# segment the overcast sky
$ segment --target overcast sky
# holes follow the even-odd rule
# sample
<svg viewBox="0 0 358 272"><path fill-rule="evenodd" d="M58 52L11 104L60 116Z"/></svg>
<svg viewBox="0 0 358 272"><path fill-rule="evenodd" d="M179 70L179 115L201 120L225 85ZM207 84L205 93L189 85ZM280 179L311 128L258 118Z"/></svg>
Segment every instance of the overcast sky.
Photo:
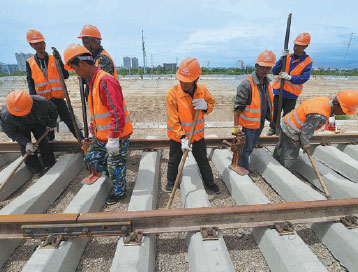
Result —
<svg viewBox="0 0 358 272"><path fill-rule="evenodd" d="M57 47L62 55L66 46L71 43L82 43L77 38L84 24L91 24L98 27L102 35L102 44L113 58L117 67L123 65L123 56L138 57L141 67L143 63L141 36L141 29L144 33L147 58L147 65L151 67L151 58L155 66L167 62L179 62L187 56L197 57L202 66L219 67L217 66L236 67L238 60L244 60L244 64L254 64L258 54L265 49L273 50L277 56L283 48L288 13L292 12L291 36L289 48L292 50L294 38L301 32L309 32L312 38L311 44L306 51L312 58L315 66L341 66L347 47L351 33L356 32L347 56L345 67L350 68L358 67L358 22L357 18L358 0L302 0L298 1L232 0L168 0L132 1L112 0L100 1L60 0L56 1L46 0L3 0L1 4L0 15L1 19L0 62L16 63L15 52L34 53L26 40L26 32L30 29L39 30L45 37L49 53L51 45Z"/></svg>

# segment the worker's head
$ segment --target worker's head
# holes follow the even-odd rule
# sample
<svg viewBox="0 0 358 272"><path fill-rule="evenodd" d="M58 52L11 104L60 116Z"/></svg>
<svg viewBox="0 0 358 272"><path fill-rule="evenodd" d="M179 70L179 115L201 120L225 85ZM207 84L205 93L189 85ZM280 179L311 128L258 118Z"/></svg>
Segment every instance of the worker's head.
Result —
<svg viewBox="0 0 358 272"><path fill-rule="evenodd" d="M294 54L298 56L302 56L304 54L304 50L308 47L309 43L310 45L311 37L309 33L302 32L304 33L299 34L294 41L294 45L293 50L294 50Z"/></svg>
<svg viewBox="0 0 358 272"><path fill-rule="evenodd" d="M195 58L187 57L187 58L183 60L180 64L176 74L177 79L180 81L180 84L183 91L188 92L192 91L198 80L201 74L201 70L200 65L197 59Z"/></svg>
<svg viewBox="0 0 358 272"><path fill-rule="evenodd" d="M9 93L6 100L7 108L9 112L11 115L20 116L20 117L28 115L32 109L33 101L32 97L27 93L23 91L20 90L16 90Z"/></svg>
<svg viewBox="0 0 358 272"><path fill-rule="evenodd" d="M77 37L80 38L81 38L83 46L87 48L91 53L94 53L100 47L102 38L101 39L101 35L99 31L95 26L89 25L84 25L84 26L81 31L80 36Z"/></svg>
<svg viewBox="0 0 358 272"><path fill-rule="evenodd" d="M348 89L350 90L346 90L338 92L332 102L333 106L333 113L336 115L345 115L343 114L353 115L358 107L358 90L354 90Z"/></svg>
<svg viewBox="0 0 358 272"><path fill-rule="evenodd" d="M95 68L92 55L91 54L85 47L78 44L71 44L64 50L65 69L70 71L71 70L75 70L76 74L84 78L92 77L91 76L91 71Z"/></svg>
<svg viewBox="0 0 358 272"><path fill-rule="evenodd" d="M27 38L27 40L32 48L39 54L44 54L46 51L46 45L44 36L38 31L33 29L32 29L28 31L26 36Z"/></svg>
<svg viewBox="0 0 358 272"><path fill-rule="evenodd" d="M272 51L266 50L264 51L258 55L255 66L255 70L256 74L259 78L263 78L268 75L271 70L271 69L275 64L276 59L275 55Z"/></svg>

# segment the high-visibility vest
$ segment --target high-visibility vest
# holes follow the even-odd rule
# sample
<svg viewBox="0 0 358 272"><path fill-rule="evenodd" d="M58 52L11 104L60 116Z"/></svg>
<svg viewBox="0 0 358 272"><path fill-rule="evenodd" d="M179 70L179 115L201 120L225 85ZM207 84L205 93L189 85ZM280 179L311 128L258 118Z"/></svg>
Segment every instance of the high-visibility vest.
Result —
<svg viewBox="0 0 358 272"><path fill-rule="evenodd" d="M261 124L261 99L260 92L258 89L257 84L255 84L253 80L252 75L245 79L250 82L252 93L252 97L251 104L246 106L243 112L240 113L239 120L239 125L246 128L251 129L259 129ZM268 108L271 109L273 108L273 96L272 89L270 83L268 83L267 85L268 91L267 90L266 95L268 92L271 104L272 105L268 105ZM272 116L272 112L271 110L271 114Z"/></svg>
<svg viewBox="0 0 358 272"><path fill-rule="evenodd" d="M178 115L180 124L185 131L186 138L189 138L190 134L193 124L196 110L193 109L192 100L195 99L204 99L204 94L206 90L204 86L197 84L197 89L194 94L193 98L190 95L186 96L178 97L178 89L180 88L180 84L173 86L176 101L177 105ZM195 141L199 141L200 139L204 138L204 125L205 127L204 111L200 110L195 128L192 139L191 143ZM173 130L170 126L169 120L167 120L167 134L169 138L180 143L181 139L175 137Z"/></svg>
<svg viewBox="0 0 358 272"><path fill-rule="evenodd" d="M293 57L293 54L287 55L285 71L286 72L292 76L302 75L301 74L303 70L304 70L306 66L313 62L312 61L312 60L308 55L305 59L305 60L300 63L290 72L289 71L290 66L292 57ZM284 84L283 88L284 90L293 94L298 97L301 93L303 89L303 84L295 84L288 80L284 80ZM272 86L273 89L280 89L280 84L281 80L280 76L277 76L274 80L274 82ZM292 63L297 62L301 60L297 59Z"/></svg>
<svg viewBox="0 0 358 272"><path fill-rule="evenodd" d="M111 61L113 65L114 71L113 78L114 76L117 80L118 78L116 71L116 68L113 60L106 50L104 49L100 52L100 56L102 54L107 56ZM99 55L95 62L95 64L98 68L99 66L98 67L99 62Z"/></svg>
<svg viewBox="0 0 358 272"><path fill-rule="evenodd" d="M111 114L106 107L102 102L100 95L100 87L101 81L104 76L111 76L110 74L100 69L99 69L94 80L92 87L90 90L88 98L88 102L90 110L93 127L95 133L95 137L99 140L107 142L112 122L111 119ZM129 117L129 114L125 103L123 98L123 106L125 118L125 125L123 130L120 134L120 138L124 139L131 135L133 131L133 127Z"/></svg>
<svg viewBox="0 0 358 272"><path fill-rule="evenodd" d="M44 74L38 65L36 61L34 56L28 59L27 61L29 64L31 69L32 77L34 81L36 93L38 95L40 95L48 99L55 98L65 98L64 90L60 80L60 76L57 70L56 65L55 59L52 55L48 55L49 60L47 70L47 79Z"/></svg>
<svg viewBox="0 0 358 272"><path fill-rule="evenodd" d="M304 123L305 123L307 115L312 114L319 114L324 115L327 119L331 116L332 108L329 102L331 100L327 97L315 97L305 101L295 109L289 113L285 115L284 120L287 125L297 132L301 132ZM315 129L318 130L319 128Z"/></svg>

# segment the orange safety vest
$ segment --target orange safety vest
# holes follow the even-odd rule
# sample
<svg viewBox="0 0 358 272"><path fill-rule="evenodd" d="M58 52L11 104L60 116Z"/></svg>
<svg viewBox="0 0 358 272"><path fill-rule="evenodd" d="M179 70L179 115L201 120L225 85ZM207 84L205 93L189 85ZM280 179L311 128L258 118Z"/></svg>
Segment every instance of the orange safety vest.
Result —
<svg viewBox="0 0 358 272"><path fill-rule="evenodd" d="M251 104L246 106L243 112L241 114L240 112L239 121L239 125L246 128L251 129L259 129L261 124L261 103L260 92L258 89L257 84L255 84L253 80L252 75L245 79L247 80L251 83L252 97ZM268 86L269 99L270 97L271 104L271 108L269 104L269 109L271 109L271 114L272 116L273 100L273 95L271 86L268 82L267 88Z"/></svg>
<svg viewBox="0 0 358 272"><path fill-rule="evenodd" d="M291 61L293 54L287 55L285 71L286 72L292 76L300 75L305 68L305 67L311 63L312 63L312 60L308 55L305 59L305 60L300 63L289 73L289 70ZM288 80L284 80L284 84L283 88L284 90L293 94L296 96L300 95L303 89L303 84L295 84ZM280 84L281 80L280 76L277 76L274 80L274 82L272 88L275 89L280 89ZM297 59L292 63L299 61L299 59Z"/></svg>
<svg viewBox="0 0 358 272"><path fill-rule="evenodd" d="M100 95L100 85L101 81L104 76L111 76L110 74L100 69L99 69L94 80L94 82L90 90L88 98L88 102L90 110L92 123L96 138L102 141L107 141L111 126L112 122L111 119L111 115L106 106L102 102ZM125 117L125 123L124 130L119 135L121 139L125 139L132 134L133 130L132 122L130 120L128 111L125 103L123 98L123 106Z"/></svg>
<svg viewBox="0 0 358 272"><path fill-rule="evenodd" d="M332 109L329 101L331 100L327 97L315 97L305 101L295 109L286 115L284 120L287 125L297 132L301 132L303 125L306 120L306 116L314 113L324 115L328 119L331 115ZM319 128L315 129L318 130Z"/></svg>
<svg viewBox="0 0 358 272"><path fill-rule="evenodd" d="M48 64L47 79L44 74L38 65L36 61L34 56L28 59L27 62L29 63L31 70L33 79L35 84L35 88L37 95L40 95L48 99L55 98L65 98L64 90L60 80L60 76L57 70L56 65L55 59L52 55L48 55L49 59Z"/></svg>
<svg viewBox="0 0 358 272"><path fill-rule="evenodd" d="M173 86L175 97L177 104L177 108L179 120L180 124L185 131L185 136L189 138L192 127L194 120L196 110L194 110L192 103L193 99L200 99L200 98L204 99L204 93L206 92L206 88L204 86L197 84L197 88L194 94L193 98L189 95L180 97L178 96L179 92L180 84ZM200 139L204 138L204 125L205 127L204 111L200 110L195 128L192 139L191 143L195 141L199 141ZM181 139L175 137L173 130L170 126L168 119L167 121L167 134L169 138L180 143Z"/></svg>
<svg viewBox="0 0 358 272"><path fill-rule="evenodd" d="M113 78L114 76L117 80L118 78L115 65L113 60L106 50L103 49L100 53L100 55L102 54L108 57L111 61L113 65L114 71ZM99 58L100 57L98 57L95 62L95 64L98 68Z"/></svg>

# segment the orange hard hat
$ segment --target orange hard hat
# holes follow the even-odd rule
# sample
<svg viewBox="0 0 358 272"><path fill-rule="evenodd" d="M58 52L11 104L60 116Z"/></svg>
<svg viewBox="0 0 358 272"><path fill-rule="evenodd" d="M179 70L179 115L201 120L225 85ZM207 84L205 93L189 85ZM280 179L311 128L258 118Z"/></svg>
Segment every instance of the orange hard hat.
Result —
<svg viewBox="0 0 358 272"><path fill-rule="evenodd" d="M272 67L275 65L276 59L275 55L272 51L268 50L266 50L264 51L258 55L256 62L258 65L268 67Z"/></svg>
<svg viewBox="0 0 358 272"><path fill-rule="evenodd" d="M193 82L198 78L199 78L201 74L201 70L200 65L197 59L195 58L188 57L182 61L177 71L176 75L177 79L183 82Z"/></svg>
<svg viewBox="0 0 358 272"><path fill-rule="evenodd" d="M26 37L27 37L27 41L30 43L36 43L45 41L45 39L42 34L39 31L32 29L28 31Z"/></svg>
<svg viewBox="0 0 358 272"><path fill-rule="evenodd" d="M73 70L68 64L73 58L81 55L86 53L92 55L89 50L87 50L84 46L77 44L72 44L68 45L64 52L64 56L65 66L64 64L65 69L69 71ZM88 56L80 58L82 60L91 60L93 59L92 56Z"/></svg>
<svg viewBox="0 0 358 272"><path fill-rule="evenodd" d="M80 36L77 37L79 38L88 37L92 37L96 38L100 40L102 40L101 35L99 31L96 26L90 25L84 25L81 31Z"/></svg>
<svg viewBox="0 0 358 272"><path fill-rule="evenodd" d="M17 116L24 116L28 114L31 110L33 104L33 100L31 96L27 93L23 91L19 90L16 90L9 93L6 100L7 106L7 108L10 114Z"/></svg>
<svg viewBox="0 0 358 272"><path fill-rule="evenodd" d="M345 90L338 92L337 97L339 103L344 113L349 115L353 115L358 107L358 90L347 89L349 90Z"/></svg>
<svg viewBox="0 0 358 272"><path fill-rule="evenodd" d="M294 44L303 45L309 45L311 40L311 37L309 33L304 32L300 34L299 34L294 41Z"/></svg>

